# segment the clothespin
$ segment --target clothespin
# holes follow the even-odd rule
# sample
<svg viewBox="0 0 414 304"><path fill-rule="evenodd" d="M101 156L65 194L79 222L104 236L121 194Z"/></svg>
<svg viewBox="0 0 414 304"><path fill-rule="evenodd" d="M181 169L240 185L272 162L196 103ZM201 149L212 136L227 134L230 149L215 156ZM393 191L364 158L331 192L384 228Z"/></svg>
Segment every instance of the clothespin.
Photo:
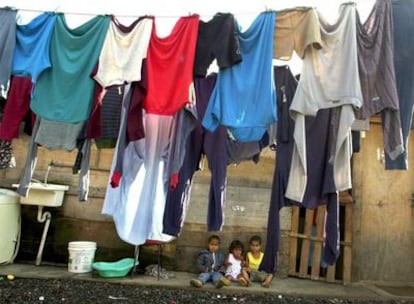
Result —
<svg viewBox="0 0 414 304"><path fill-rule="evenodd" d="M348 2L344 2L340 5L352 5L356 6L357 4L357 2L355 1L346 1Z"/></svg>
<svg viewBox="0 0 414 304"><path fill-rule="evenodd" d="M59 5L54 9L53 13L58 14L59 13L58 10L60 9L60 5Z"/></svg>
<svg viewBox="0 0 414 304"><path fill-rule="evenodd" d="M264 12L273 12L273 9L269 7L265 4L265 8Z"/></svg>

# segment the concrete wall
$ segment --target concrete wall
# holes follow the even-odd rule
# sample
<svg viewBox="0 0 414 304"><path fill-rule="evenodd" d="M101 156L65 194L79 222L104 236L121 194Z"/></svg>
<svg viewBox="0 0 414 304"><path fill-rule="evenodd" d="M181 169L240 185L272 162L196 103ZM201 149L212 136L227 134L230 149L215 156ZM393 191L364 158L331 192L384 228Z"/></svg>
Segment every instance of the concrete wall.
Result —
<svg viewBox="0 0 414 304"><path fill-rule="evenodd" d="M91 171L90 194L87 202L78 202L78 176L73 174L71 168L76 156L76 152L52 151L39 147L38 159L34 177L43 181L49 164L52 160L61 166L52 166L47 177L49 182L71 185L62 207L51 210L53 216L43 256L43 261L67 263L67 242L78 240L89 240L98 242L97 260L112 260L133 255L134 247L121 241L117 235L112 219L101 214L102 205L109 174L113 151L109 149L99 150L93 147L91 159ZM246 162L236 166L229 166L227 198L225 209L225 224L223 230L218 233L222 239L222 250L226 252L231 240L238 238L246 244L253 233L262 236L265 246L267 219L274 165L274 152L268 150L263 154L259 163ZM163 265L172 269L187 271L194 271L194 263L198 251L206 246L206 239L210 233L206 231L207 202L210 180L210 174L205 161L205 169L196 173L192 189L191 200L182 233L175 241L163 246ZM36 207L22 205L23 218L21 246L18 258L34 260L40 240L43 225L36 222ZM23 134L20 139L14 141L13 146L17 167L0 171L1 187L7 187L18 182L25 161L29 137ZM288 241L287 232L290 228L290 208L285 208L282 212L282 229L279 275L286 276L288 264ZM155 246L143 246L141 258L143 263L151 263L156 261Z"/></svg>
<svg viewBox="0 0 414 304"><path fill-rule="evenodd" d="M414 210L412 200L414 189L414 136L410 137L410 171L386 171L383 164L377 158L377 148L383 148L382 131L379 124L372 124L371 129L361 143L361 152L354 155L353 161L354 233L353 243L352 280L409 281L414 282L413 262L414 242ZM49 174L49 181L71 185L62 207L51 210L53 217L44 252L44 261L67 263L67 242L77 240L90 240L98 242L97 260L112 260L133 255L134 247L121 241L118 237L112 219L101 214L102 204L112 158L113 151L93 148L91 160L91 175L90 196L87 202L78 202L78 176L72 174L71 168L76 156L76 152L50 151L40 147L34 177L43 180L50 160L63 164L63 167L53 167ZM259 164L247 163L229 167L227 201L225 209L225 225L222 232L218 233L222 239L222 249L226 250L231 240L237 238L246 243L252 234L260 234L266 242L266 228L272 178L274 167L274 152L266 151ZM181 236L163 248L163 266L178 270L192 271L197 252L204 247L209 234L206 230L207 197L210 178L208 170L204 169L195 176L190 205ZM18 258L34 260L40 240L43 225L36 222L36 207L22 206L23 219L22 228L22 239ZM0 187L7 188L18 182L26 156L28 136L21 134L21 139L15 140L13 145L18 167L0 171ZM281 210L282 227L279 260L279 277L287 276L289 249L288 235L291 213L290 207ZM155 247L146 245L142 251L142 263L152 263L156 261Z"/></svg>

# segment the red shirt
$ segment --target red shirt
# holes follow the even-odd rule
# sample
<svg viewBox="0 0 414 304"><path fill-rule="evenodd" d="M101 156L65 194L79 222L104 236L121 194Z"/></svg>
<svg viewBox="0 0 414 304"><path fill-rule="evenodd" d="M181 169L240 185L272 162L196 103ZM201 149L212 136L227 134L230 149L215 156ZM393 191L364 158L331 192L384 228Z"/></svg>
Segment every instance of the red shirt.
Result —
<svg viewBox="0 0 414 304"><path fill-rule="evenodd" d="M149 113L164 115L172 115L180 109L187 103L193 100L192 96L193 68L199 21L199 15L193 15L191 16L181 17L177 22L169 36L161 38L157 36L155 22L153 26L147 57L148 87L147 94L144 100L143 105L144 109Z"/></svg>

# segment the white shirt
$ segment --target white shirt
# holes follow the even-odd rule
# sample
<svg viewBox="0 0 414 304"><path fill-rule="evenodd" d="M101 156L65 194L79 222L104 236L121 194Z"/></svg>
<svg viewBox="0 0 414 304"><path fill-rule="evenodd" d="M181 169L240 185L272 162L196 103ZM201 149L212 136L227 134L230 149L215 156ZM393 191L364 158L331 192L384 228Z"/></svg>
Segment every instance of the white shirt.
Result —
<svg viewBox="0 0 414 304"><path fill-rule="evenodd" d="M141 70L143 58L146 58L153 24L153 19L149 18L144 18L138 22L130 32L126 33L121 30L113 21L111 21L102 49L99 59L99 64L97 72L93 78L104 88L113 85L119 85L141 80Z"/></svg>

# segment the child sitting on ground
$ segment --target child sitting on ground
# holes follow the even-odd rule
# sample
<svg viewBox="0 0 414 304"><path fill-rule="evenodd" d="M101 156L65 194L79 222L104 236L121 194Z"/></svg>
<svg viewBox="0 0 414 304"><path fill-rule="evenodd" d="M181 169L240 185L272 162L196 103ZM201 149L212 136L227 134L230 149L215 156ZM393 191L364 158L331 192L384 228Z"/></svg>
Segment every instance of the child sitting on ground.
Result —
<svg viewBox="0 0 414 304"><path fill-rule="evenodd" d="M261 282L262 286L268 288L274 275L268 274L264 271L259 271L259 267L262 261L264 254L261 250L262 241L260 236L255 235L250 238L249 244L250 250L246 253L246 267L242 269L244 276L249 278L253 282Z"/></svg>
<svg viewBox="0 0 414 304"><path fill-rule="evenodd" d="M211 235L208 239L208 248L201 251L200 252L197 259L197 267L200 273L197 279L190 280L190 285L200 288L207 282L212 281L215 286L219 288L223 287L225 285L229 285L229 281L228 283L223 276L224 270L224 254L219 251L220 239L218 235Z"/></svg>
<svg viewBox="0 0 414 304"><path fill-rule="evenodd" d="M229 249L229 253L225 259L224 264L226 268L225 277L231 282L239 282L240 285L245 286L250 286L251 284L249 278L242 273L242 269L245 265L245 261L243 255L243 244L238 240L234 240L230 245ZM222 280L219 284L223 284Z"/></svg>

